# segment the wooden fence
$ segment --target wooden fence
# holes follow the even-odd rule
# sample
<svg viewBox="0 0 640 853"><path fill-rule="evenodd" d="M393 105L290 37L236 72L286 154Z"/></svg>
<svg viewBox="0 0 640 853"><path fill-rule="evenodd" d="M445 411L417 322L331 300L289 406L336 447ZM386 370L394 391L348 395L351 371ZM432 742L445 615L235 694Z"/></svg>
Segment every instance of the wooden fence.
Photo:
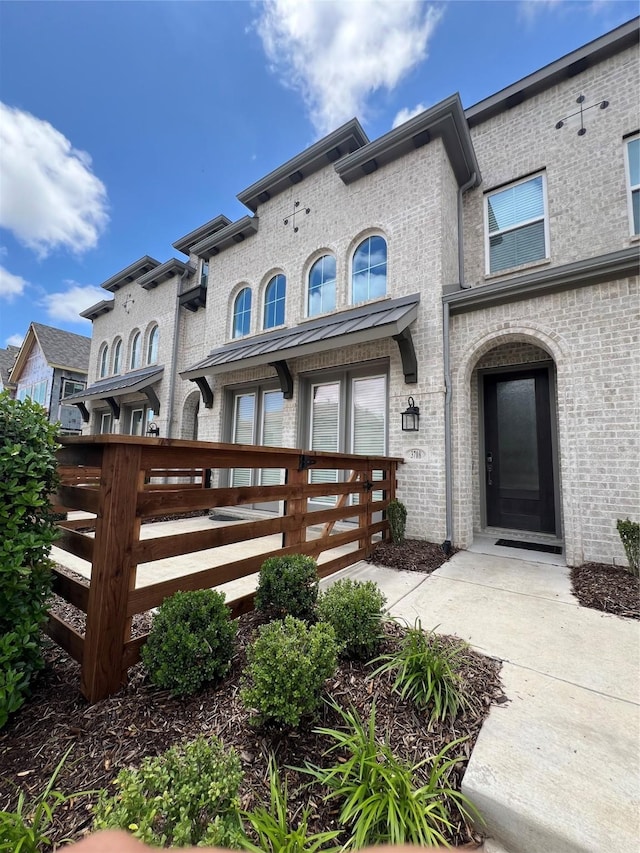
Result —
<svg viewBox="0 0 640 853"><path fill-rule="evenodd" d="M53 591L86 614L86 630L83 636L55 614L50 614L46 632L82 665L81 691L91 703L117 692L126 681L128 668L137 662L147 635L131 639L131 617L157 606L173 592L213 587L258 572L265 557L301 553L318 558L322 553L351 543L352 550L329 559L318 567L323 577L370 555L375 534L389 535L385 510L395 493L398 458L350 455L279 448L111 435L62 437L58 458L61 483L56 499L56 511L82 510L96 515L94 519L61 521L61 536L55 545L91 563L91 582L80 582L56 569ZM272 535L282 533L282 548L136 588L137 567L141 564ZM230 525L141 540L140 530L143 520L161 516L265 502L284 502L283 512ZM281 469L282 485L230 486L232 469L255 471ZM252 593L228 602L234 615L253 609ZM316 482L323 477L309 475L320 470L339 472L336 482ZM309 502L324 498L324 507L310 509ZM320 526L320 535L312 539L308 528ZM336 530L335 523L349 519L351 523Z"/></svg>

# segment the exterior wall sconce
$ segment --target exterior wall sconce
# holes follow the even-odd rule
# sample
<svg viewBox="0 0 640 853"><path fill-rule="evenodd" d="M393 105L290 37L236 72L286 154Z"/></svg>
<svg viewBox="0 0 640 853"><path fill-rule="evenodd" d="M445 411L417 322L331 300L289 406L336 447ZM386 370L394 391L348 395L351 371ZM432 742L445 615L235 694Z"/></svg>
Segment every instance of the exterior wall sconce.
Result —
<svg viewBox="0 0 640 853"><path fill-rule="evenodd" d="M158 437L160 433L160 429L158 425L154 422L149 422L146 432L146 435L150 437Z"/></svg>
<svg viewBox="0 0 640 853"><path fill-rule="evenodd" d="M419 407L416 407L413 397L408 397L408 407L402 414L402 431L413 432L419 431L419 421L420 417L419 412Z"/></svg>

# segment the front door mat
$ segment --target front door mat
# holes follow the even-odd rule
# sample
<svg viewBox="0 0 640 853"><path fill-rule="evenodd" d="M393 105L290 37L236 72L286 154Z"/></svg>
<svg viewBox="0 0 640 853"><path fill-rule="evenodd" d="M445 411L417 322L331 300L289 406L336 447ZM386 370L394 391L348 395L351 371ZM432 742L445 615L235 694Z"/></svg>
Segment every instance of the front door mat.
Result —
<svg viewBox="0 0 640 853"><path fill-rule="evenodd" d="M502 546L527 550L532 550L559 555L562 554L562 547L554 545L550 545L545 543L539 543L517 540L498 539L495 544L498 546Z"/></svg>

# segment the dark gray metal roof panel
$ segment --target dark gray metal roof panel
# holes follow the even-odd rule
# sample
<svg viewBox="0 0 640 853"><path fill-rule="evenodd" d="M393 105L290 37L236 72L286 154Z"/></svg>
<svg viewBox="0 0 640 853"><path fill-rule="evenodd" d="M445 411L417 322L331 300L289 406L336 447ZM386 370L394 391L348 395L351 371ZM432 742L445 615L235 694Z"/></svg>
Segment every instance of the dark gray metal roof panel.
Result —
<svg viewBox="0 0 640 853"><path fill-rule="evenodd" d="M160 266L160 262L152 257L145 255L134 263L117 273L101 284L101 287L112 292L118 291L121 287L136 280L142 275L154 268Z"/></svg>
<svg viewBox="0 0 640 853"><path fill-rule="evenodd" d="M80 372L88 372L91 338L33 322L31 325L45 357L49 365L57 367L63 367Z"/></svg>
<svg viewBox="0 0 640 853"><path fill-rule="evenodd" d="M118 396L140 390L156 382L163 376L164 366L152 365L129 373L101 380L87 387L84 391L65 397L65 402Z"/></svg>
<svg viewBox="0 0 640 853"><path fill-rule="evenodd" d="M203 225L195 229L177 240L172 244L175 249L183 253L188 255L192 246L214 233L231 224L231 219L221 214Z"/></svg>
<svg viewBox="0 0 640 853"><path fill-rule="evenodd" d="M369 142L367 135L355 117L317 142L238 194L237 198L255 213L259 205L336 160L351 153Z"/></svg>
<svg viewBox="0 0 640 853"><path fill-rule="evenodd" d="M213 350L208 357L180 374L186 379L232 369L238 366L250 366L269 363L275 360L296 357L316 351L389 336L399 333L415 319L420 298L419 293L410 296L369 303L328 316L308 321L295 327L261 335L256 339L243 339Z"/></svg>

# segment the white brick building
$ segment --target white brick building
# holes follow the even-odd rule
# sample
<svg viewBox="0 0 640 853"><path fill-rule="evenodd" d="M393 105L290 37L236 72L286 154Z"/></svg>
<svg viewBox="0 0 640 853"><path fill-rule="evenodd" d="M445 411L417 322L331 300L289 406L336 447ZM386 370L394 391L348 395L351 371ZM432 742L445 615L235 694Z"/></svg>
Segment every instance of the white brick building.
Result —
<svg viewBox="0 0 640 853"><path fill-rule="evenodd" d="M83 396L89 431L144 432L151 418L163 436L403 455L398 494L408 507L408 535L467 547L479 530L563 542L568 563L624 561L615 526L616 518L639 514L638 343L638 232L640 228L640 161L638 61L638 21L633 21L465 111L456 94L373 142L354 119L238 195L250 213L233 224L222 215L173 243L189 260L160 263L146 256L102 285L115 296L84 313L94 321L89 387ZM403 432L400 419L411 395L420 410L419 432ZM248 471L234 471L235 483L247 483Z"/></svg>

